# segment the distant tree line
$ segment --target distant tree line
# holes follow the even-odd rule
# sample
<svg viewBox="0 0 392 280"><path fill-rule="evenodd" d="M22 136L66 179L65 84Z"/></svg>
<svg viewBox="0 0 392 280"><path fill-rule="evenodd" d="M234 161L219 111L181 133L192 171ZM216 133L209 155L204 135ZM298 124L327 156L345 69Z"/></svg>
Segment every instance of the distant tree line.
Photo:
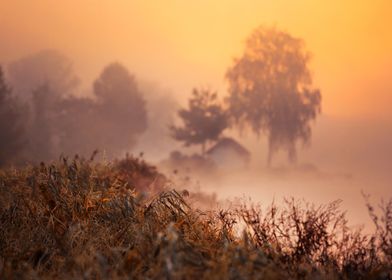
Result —
<svg viewBox="0 0 392 280"><path fill-rule="evenodd" d="M43 51L10 64L7 69L7 81L2 70L0 73L0 165L10 162L51 160L62 153L68 155L78 154L87 155L96 148L105 151L108 157L112 157L130 149L136 143L138 136L147 129L147 117L146 102L133 75L118 62L107 65L93 84L93 95L89 97L80 97L74 94L80 81L73 71L72 64L67 57L55 51ZM321 95L319 90L313 86L312 76L309 69L310 54L305 49L303 41L275 28L259 27L253 31L247 40L244 52L228 69L225 76L228 83L228 92L223 101L218 100L217 92L204 88L194 88L187 107L179 110L178 115L183 125L170 125L170 132L172 137L187 146L200 145L203 156L207 146L217 142L226 128L250 129L257 135L265 134L268 139L268 155L267 162L269 166L274 156L280 149L286 152L291 163L296 161L298 143L309 144L311 136L311 121L315 119L321 110Z"/></svg>
<svg viewBox="0 0 392 280"><path fill-rule="evenodd" d="M14 91L6 80L3 71L0 71L0 165L12 163L53 160L61 154L89 156L95 148L104 151L108 158L112 157L129 150L136 142L138 136L147 129L147 120L146 103L134 77L125 67L118 63L112 63L105 67L93 85L93 97L79 97L73 94L78 81L71 68L71 64L67 58L59 53L52 51L45 51L20 60L10 65L8 75L10 81L16 86Z"/></svg>

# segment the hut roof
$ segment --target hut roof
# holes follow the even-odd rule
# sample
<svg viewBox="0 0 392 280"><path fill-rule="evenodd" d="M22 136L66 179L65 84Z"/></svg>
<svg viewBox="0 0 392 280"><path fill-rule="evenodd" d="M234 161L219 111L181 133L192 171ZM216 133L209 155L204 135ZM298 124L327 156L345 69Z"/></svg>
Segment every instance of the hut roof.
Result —
<svg viewBox="0 0 392 280"><path fill-rule="evenodd" d="M250 156L250 152L240 144L238 142L231 138L226 137L221 139L211 148L206 153L210 155L213 154L219 150L226 150L230 149L234 151L240 155L245 157L249 157Z"/></svg>

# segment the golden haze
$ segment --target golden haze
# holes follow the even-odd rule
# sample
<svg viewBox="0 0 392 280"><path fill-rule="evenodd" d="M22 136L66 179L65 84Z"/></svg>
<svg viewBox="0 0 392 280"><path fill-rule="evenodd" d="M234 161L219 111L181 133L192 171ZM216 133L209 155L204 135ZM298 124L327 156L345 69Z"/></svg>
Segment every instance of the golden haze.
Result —
<svg viewBox="0 0 392 280"><path fill-rule="evenodd" d="M392 50L392 18L389 14L392 9L392 2L379 0L315 1L304 0L292 1L243 1L225 0L175 1L87 0L83 1L69 0L57 0L13 1L1 0L0 21L0 62L4 63L41 49L52 48L62 50L75 60L75 69L89 82L94 79L105 64L113 60L120 60L141 78L156 81L174 91L185 100L193 86L208 85L217 89L223 94L225 90L224 73L234 57L241 53L245 37L259 24L276 25L305 40L307 47L313 54L312 68L314 72L316 85L323 89L323 113L338 116L368 118L392 118L389 107L392 101Z"/></svg>

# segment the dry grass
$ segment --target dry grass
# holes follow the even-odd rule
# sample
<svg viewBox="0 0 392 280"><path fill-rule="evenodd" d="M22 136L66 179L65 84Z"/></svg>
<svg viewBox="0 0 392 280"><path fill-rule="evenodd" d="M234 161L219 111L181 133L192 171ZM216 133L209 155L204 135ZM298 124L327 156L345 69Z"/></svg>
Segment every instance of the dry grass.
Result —
<svg viewBox="0 0 392 280"><path fill-rule="evenodd" d="M220 211L200 211L189 205L189 193L169 190L170 182L152 166L137 158L129 157L109 165L76 158L71 161L64 159L52 164L0 171L0 279L64 278L111 279L121 278L134 279L303 279L391 279L392 247L392 201L384 203L380 214L368 203L369 212L378 229L373 235L365 235L348 227L344 214L339 209L339 201L319 207L290 200L283 206L272 205L264 209L256 205L243 205Z"/></svg>

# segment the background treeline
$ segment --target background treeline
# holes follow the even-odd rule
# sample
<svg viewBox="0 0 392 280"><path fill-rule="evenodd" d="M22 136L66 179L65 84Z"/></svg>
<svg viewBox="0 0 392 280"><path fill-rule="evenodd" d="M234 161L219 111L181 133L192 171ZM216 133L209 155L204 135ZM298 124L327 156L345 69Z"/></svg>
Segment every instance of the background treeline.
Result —
<svg viewBox="0 0 392 280"><path fill-rule="evenodd" d="M0 165L30 161L42 161L53 160L61 154L75 154L86 155L91 154L94 149L100 149L104 150L108 158L116 156L132 147L136 142L136 137L147 129L147 119L146 102L138 87L136 80L125 67L118 63L113 63L106 66L93 84L93 93L91 97L80 97L75 94L78 81L72 70L72 65L68 58L55 51L44 51L37 54L24 58L9 65L6 78L3 71L0 71L0 129L1 133L0 146Z"/></svg>
<svg viewBox="0 0 392 280"><path fill-rule="evenodd" d="M141 92L134 77L125 67L118 63L113 63L105 67L93 84L92 94L88 97L80 97L75 90L80 81L73 71L71 62L63 55L55 51L43 51L7 65L7 81L2 74L0 80L3 98L2 105L6 113L2 115L5 128L0 130L3 135L1 142L1 164L8 162L16 163L25 160L52 160L62 153L69 155L76 154L86 155L96 148L106 152L106 156L110 158L131 150L140 134L147 129L147 113L145 96ZM194 88L188 103L189 107L179 111L178 116L182 123L178 125L167 123L162 118L157 120L167 131L160 133L169 135L186 146L200 145L203 156L208 147L218 142L226 129L248 129L258 136L264 134L268 139L268 165L279 150L286 152L290 161L295 162L297 155L297 145L309 145L312 131L311 124L321 111L321 91L314 87L311 72L309 68L310 54L306 49L302 40L275 28L258 27L254 30L247 40L243 54L228 67L225 77L228 83L228 88L222 101L218 98L217 92L204 88ZM9 142L12 138L12 148Z"/></svg>

